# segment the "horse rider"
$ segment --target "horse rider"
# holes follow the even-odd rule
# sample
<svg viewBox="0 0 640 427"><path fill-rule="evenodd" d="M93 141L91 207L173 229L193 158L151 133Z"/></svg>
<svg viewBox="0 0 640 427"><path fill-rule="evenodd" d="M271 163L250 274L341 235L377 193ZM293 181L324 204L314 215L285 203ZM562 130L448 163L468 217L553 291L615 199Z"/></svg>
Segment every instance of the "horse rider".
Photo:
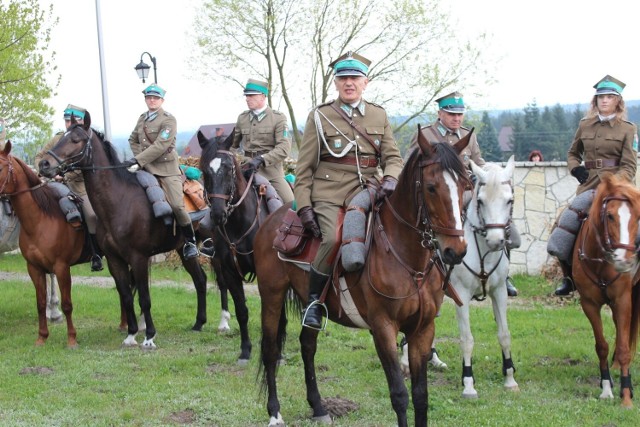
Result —
<svg viewBox="0 0 640 427"><path fill-rule="evenodd" d="M403 166L403 162L390 125L386 111L380 106L362 99L362 95L368 83L367 75L371 61L356 53L348 52L329 64L333 69L335 86L339 96L337 100L321 104L311 111L308 117L298 157L296 183L294 190L297 212L305 228L317 237L322 236L322 242L310 267L308 304L303 319L303 326L317 329L321 328L322 314L319 299L332 269L328 259L336 243L337 216L341 207L364 188L367 179L383 175L379 196L390 195L395 188Z"/></svg>
<svg viewBox="0 0 640 427"><path fill-rule="evenodd" d="M246 164L247 169L245 173L257 172L269 181L285 204L294 200L293 193L291 187L284 178L283 161L289 156L291 149L291 140L286 117L283 113L272 109L267 105L267 98L269 91L267 83L259 80L249 79L243 91L248 110L242 112L237 118L232 145L232 149L238 149L241 144L244 151L244 156L251 158Z"/></svg>
<svg viewBox="0 0 640 427"><path fill-rule="evenodd" d="M466 109L462 94L456 91L434 100L438 105L438 119L433 123L421 129L424 136L430 143L441 142L456 143L471 131L462 125ZM463 162L468 168L471 159L477 166L483 166L486 162L482 157L478 141L474 132L467 147L460 155ZM520 235L513 222L510 229L510 239L507 245L507 250L520 247ZM512 282L511 278L507 275L506 284L508 296L513 297L517 296L518 292ZM413 135L409 153L417 146L417 132ZM475 184L475 178L469 170L472 180Z"/></svg>
<svg viewBox="0 0 640 427"><path fill-rule="evenodd" d="M134 128L128 140L134 156L122 163L131 172L135 172L141 168L154 175L165 193L168 202L184 235L185 241L183 248L183 255L185 259L197 257L199 253L196 244L195 234L190 217L185 208L183 197L183 187L179 159L176 149L177 122L174 116L162 108L166 91L156 84L151 84L142 91L148 110L140 115Z"/></svg>
<svg viewBox="0 0 640 427"><path fill-rule="evenodd" d="M622 94L625 84L611 76L607 75L593 86L596 90L591 100L590 108L585 117L581 119L572 143L568 151L567 167L570 172L579 182L576 192L576 196L588 190L594 189L599 185L604 174L615 174L634 184L637 167L638 138L636 125L631 122L627 121L627 110ZM575 288L571 275L571 267L568 262L560 260L560 264L564 276L561 284L555 291L555 295L562 296L569 295Z"/></svg>
<svg viewBox="0 0 640 427"><path fill-rule="evenodd" d="M103 268L101 257L98 252L99 248L96 237L97 218L86 191L83 175L81 170L72 170L65 172L64 177L57 175L53 179L58 182L63 182L71 191L82 199L82 211L89 235L89 239L92 253L91 264L91 271L101 271ZM69 129L72 123L72 118L79 124L83 125L86 119L90 123L90 113L85 109L69 103L63 113L65 129ZM60 130L42 149L35 157L34 165L38 165L46 153L54 147L57 142L61 139L65 132Z"/></svg>

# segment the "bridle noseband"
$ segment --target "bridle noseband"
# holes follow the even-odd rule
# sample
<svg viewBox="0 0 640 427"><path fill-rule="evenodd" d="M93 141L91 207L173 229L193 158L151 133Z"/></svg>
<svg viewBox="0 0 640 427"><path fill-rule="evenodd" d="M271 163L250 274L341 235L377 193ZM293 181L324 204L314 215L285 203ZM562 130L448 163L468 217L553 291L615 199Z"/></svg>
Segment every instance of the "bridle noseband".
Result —
<svg viewBox="0 0 640 427"><path fill-rule="evenodd" d="M84 169L77 165L86 158L90 162L92 158L92 144L90 143L93 131L90 127L88 133L81 125L77 124L65 133L65 136L71 132L79 129L85 133L86 137L84 146L80 152L64 160L59 157L52 149L46 152L55 159L58 163L57 169L60 175L73 170Z"/></svg>
<svg viewBox="0 0 640 427"><path fill-rule="evenodd" d="M232 157L231 176L231 188L228 194L222 194L218 193L210 194L207 193L207 198L211 206L213 199L221 199L226 201L225 210L225 215L228 217L243 201L252 187L253 177L253 173L247 183L246 189L236 203L233 203L233 199L236 192L236 183L235 179L236 173L236 163L234 159L235 157L231 151L225 150L217 150L217 153L226 155Z"/></svg>

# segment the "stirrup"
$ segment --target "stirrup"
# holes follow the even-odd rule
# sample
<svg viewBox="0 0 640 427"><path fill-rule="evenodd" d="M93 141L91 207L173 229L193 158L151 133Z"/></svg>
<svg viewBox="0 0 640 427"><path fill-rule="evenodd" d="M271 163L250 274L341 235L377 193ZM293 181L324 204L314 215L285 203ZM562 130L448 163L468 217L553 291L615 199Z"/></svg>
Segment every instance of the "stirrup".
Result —
<svg viewBox="0 0 640 427"><path fill-rule="evenodd" d="M91 263L91 271L94 272L102 271L103 270L103 266L102 261L100 256L96 254L92 256Z"/></svg>
<svg viewBox="0 0 640 427"><path fill-rule="evenodd" d="M199 252L197 246L192 242L186 242L183 247L183 255L185 259L189 259L197 257Z"/></svg>
<svg viewBox="0 0 640 427"><path fill-rule="evenodd" d="M213 240L210 238L206 238L208 239L203 240L199 253L201 255L209 258L213 258L215 255L215 249Z"/></svg>
<svg viewBox="0 0 640 427"><path fill-rule="evenodd" d="M324 331L326 328L328 320L328 311L326 305L318 300L314 300L308 304L304 311L302 319L302 326L307 328L320 331ZM319 328L307 325L305 323L309 309L315 305L319 305L324 312L324 316L320 318L325 320L321 320L321 327Z"/></svg>

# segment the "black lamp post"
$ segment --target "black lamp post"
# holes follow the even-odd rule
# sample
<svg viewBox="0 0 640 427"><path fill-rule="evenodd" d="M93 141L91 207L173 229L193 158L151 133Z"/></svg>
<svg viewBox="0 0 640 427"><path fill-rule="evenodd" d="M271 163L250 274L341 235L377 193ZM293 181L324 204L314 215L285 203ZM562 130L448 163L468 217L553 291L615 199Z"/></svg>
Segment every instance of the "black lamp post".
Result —
<svg viewBox="0 0 640 427"><path fill-rule="evenodd" d="M143 61L143 57L146 53L148 55L153 65L154 79L154 83L158 84L157 81L156 58L149 53L145 51L141 55L140 63L135 66L134 68L142 82L145 83L145 79L148 77L149 73L150 66Z"/></svg>

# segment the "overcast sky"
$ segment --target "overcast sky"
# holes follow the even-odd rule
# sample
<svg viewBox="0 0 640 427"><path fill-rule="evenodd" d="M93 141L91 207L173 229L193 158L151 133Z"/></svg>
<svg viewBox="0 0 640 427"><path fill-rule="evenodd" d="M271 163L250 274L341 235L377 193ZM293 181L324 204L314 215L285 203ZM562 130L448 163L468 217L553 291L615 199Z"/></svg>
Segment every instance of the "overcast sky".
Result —
<svg viewBox="0 0 640 427"><path fill-rule="evenodd" d="M459 31L472 37L482 31L492 35L491 57L502 57L495 77L498 82L481 98L464 97L466 102L473 110L496 109L521 109L536 98L538 106L587 103L593 94L592 86L604 75L610 74L628 84L623 94L627 100L640 100L640 76L638 54L637 21L640 14L640 1L601 2L593 0L538 0L532 1L457 0L443 2L459 25ZM158 83L167 90L164 107L177 117L179 131L194 130L203 124L235 122L238 114L246 108L241 90L235 85L204 81L189 71L187 64L190 40L187 35L199 0L101 0L101 16L108 99L112 136L127 136L146 107L140 90L153 81L153 70L144 85L133 70L145 50L157 58ZM62 127L62 112L69 102L91 110L94 123L99 129L104 126L101 90L95 0L41 0L42 4L54 3L54 12L61 20L52 33L52 48L57 54L56 63L62 79L57 96L50 101L56 112L55 128ZM146 54L143 61L152 65Z"/></svg>

